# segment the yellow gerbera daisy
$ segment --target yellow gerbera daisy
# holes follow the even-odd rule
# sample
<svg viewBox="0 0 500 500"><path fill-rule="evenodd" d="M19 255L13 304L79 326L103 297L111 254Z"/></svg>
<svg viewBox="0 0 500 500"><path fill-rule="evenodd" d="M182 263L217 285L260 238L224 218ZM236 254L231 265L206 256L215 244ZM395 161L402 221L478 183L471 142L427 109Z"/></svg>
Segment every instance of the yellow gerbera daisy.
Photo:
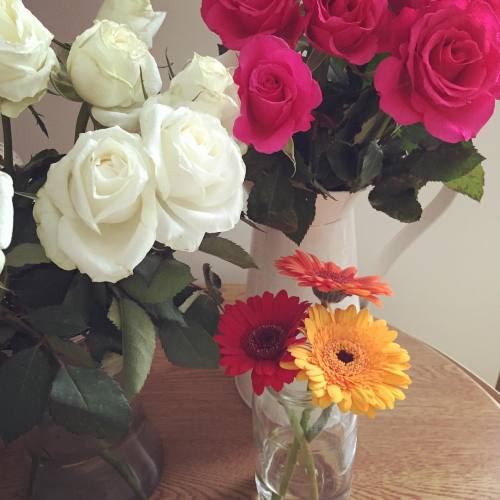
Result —
<svg viewBox="0 0 500 500"><path fill-rule="evenodd" d="M309 309L309 316L305 321L304 332L308 338L306 343L296 343L287 348L294 358L294 362L283 362L281 367L291 369L300 369L299 378L308 381L314 404L324 408L336 403L343 412L351 411L356 414L366 414L370 417L375 416L375 411L394 408L395 400L402 400L406 397L401 389L406 389L411 382L410 378L404 371L410 368L408 352L395 342L398 333L389 329L386 322L382 320L374 320L367 308L358 313L354 305L345 310L337 309L334 313L317 304Z"/></svg>

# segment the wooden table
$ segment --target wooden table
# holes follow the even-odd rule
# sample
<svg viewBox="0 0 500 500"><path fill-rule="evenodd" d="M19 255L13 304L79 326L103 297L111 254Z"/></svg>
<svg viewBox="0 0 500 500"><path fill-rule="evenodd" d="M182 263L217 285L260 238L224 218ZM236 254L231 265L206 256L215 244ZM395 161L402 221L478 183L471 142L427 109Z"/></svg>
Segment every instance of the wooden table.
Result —
<svg viewBox="0 0 500 500"><path fill-rule="evenodd" d="M352 500L447 499L500 500L500 406L469 375L453 362L430 347L402 333L399 342L411 352L413 366L411 374L414 382L408 391L407 400L399 404L395 411L381 412L375 420L360 418L359 445L355 468ZM163 480L152 499L246 500L256 498L254 482L254 456L250 411L239 398L232 379L217 371L193 371L175 368L166 362L162 353L158 353L144 393L146 411L159 430L165 445L166 465ZM23 494L26 472L21 465L20 448L14 444L0 459L0 500L24 500ZM243 295L242 287L230 287L228 299Z"/></svg>

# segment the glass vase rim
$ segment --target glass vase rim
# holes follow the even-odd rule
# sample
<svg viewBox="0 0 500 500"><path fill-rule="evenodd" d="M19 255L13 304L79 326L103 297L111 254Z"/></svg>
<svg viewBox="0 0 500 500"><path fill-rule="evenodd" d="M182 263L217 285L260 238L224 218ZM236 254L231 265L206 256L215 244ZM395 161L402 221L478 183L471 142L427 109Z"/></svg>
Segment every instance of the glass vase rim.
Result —
<svg viewBox="0 0 500 500"><path fill-rule="evenodd" d="M265 391L278 401L281 401L287 403L291 403L297 406L312 406L312 396L311 392L307 389L300 391L293 391L287 390L287 386L284 386L279 392L270 387L266 387Z"/></svg>

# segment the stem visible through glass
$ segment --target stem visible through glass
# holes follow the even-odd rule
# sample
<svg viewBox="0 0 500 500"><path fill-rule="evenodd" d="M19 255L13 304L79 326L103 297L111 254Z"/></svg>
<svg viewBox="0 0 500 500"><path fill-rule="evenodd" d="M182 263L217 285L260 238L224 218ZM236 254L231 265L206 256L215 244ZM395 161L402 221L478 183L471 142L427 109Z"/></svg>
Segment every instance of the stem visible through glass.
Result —
<svg viewBox="0 0 500 500"><path fill-rule="evenodd" d="M281 500L285 499L289 485L297 464L299 452L302 452L306 469L311 481L311 500L319 500L319 491L317 479L315 460L310 445L310 443L322 430L311 433L312 427L316 428L320 421L323 429L328 420L329 414L327 418L322 418L325 412L332 409L324 410L322 414L314 425L308 430L308 426L312 410L312 408L305 409L299 422L297 415L282 403L287 413L294 435L294 440L289 450L287 460L279 488L279 492L272 495L272 500ZM311 439L307 440L310 432Z"/></svg>

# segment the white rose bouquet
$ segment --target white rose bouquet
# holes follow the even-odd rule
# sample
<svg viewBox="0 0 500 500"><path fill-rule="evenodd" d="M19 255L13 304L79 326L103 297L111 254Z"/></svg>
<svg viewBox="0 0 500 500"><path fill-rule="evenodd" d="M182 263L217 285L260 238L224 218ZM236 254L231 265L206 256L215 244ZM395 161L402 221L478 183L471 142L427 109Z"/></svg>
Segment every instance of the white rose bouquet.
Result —
<svg viewBox="0 0 500 500"><path fill-rule="evenodd" d="M149 373L158 336L169 360L179 366L195 368L218 368L219 350L213 339L223 299L220 280L207 264L203 269L204 285L196 283L189 266L176 259L176 251L205 252L247 269L255 264L245 251L219 234L236 226L243 212L245 168L241 145L233 138L232 129L239 112L239 100L231 72L218 60L196 54L163 90L160 69L148 49L166 14L154 12L149 1L105 1L94 23L71 43L57 42L20 0L0 0L0 113L2 117L4 152L0 159L0 406L10 412L0 412L0 437L6 445L32 429L47 415L68 431L110 442L127 434L131 418L130 401L139 393ZM82 104L75 125L75 144L64 154L51 149L39 152L25 166L14 160L11 120L28 108L42 121L33 106L49 91ZM119 383L104 370L112 358L123 366ZM51 44L57 45L59 61Z"/></svg>

